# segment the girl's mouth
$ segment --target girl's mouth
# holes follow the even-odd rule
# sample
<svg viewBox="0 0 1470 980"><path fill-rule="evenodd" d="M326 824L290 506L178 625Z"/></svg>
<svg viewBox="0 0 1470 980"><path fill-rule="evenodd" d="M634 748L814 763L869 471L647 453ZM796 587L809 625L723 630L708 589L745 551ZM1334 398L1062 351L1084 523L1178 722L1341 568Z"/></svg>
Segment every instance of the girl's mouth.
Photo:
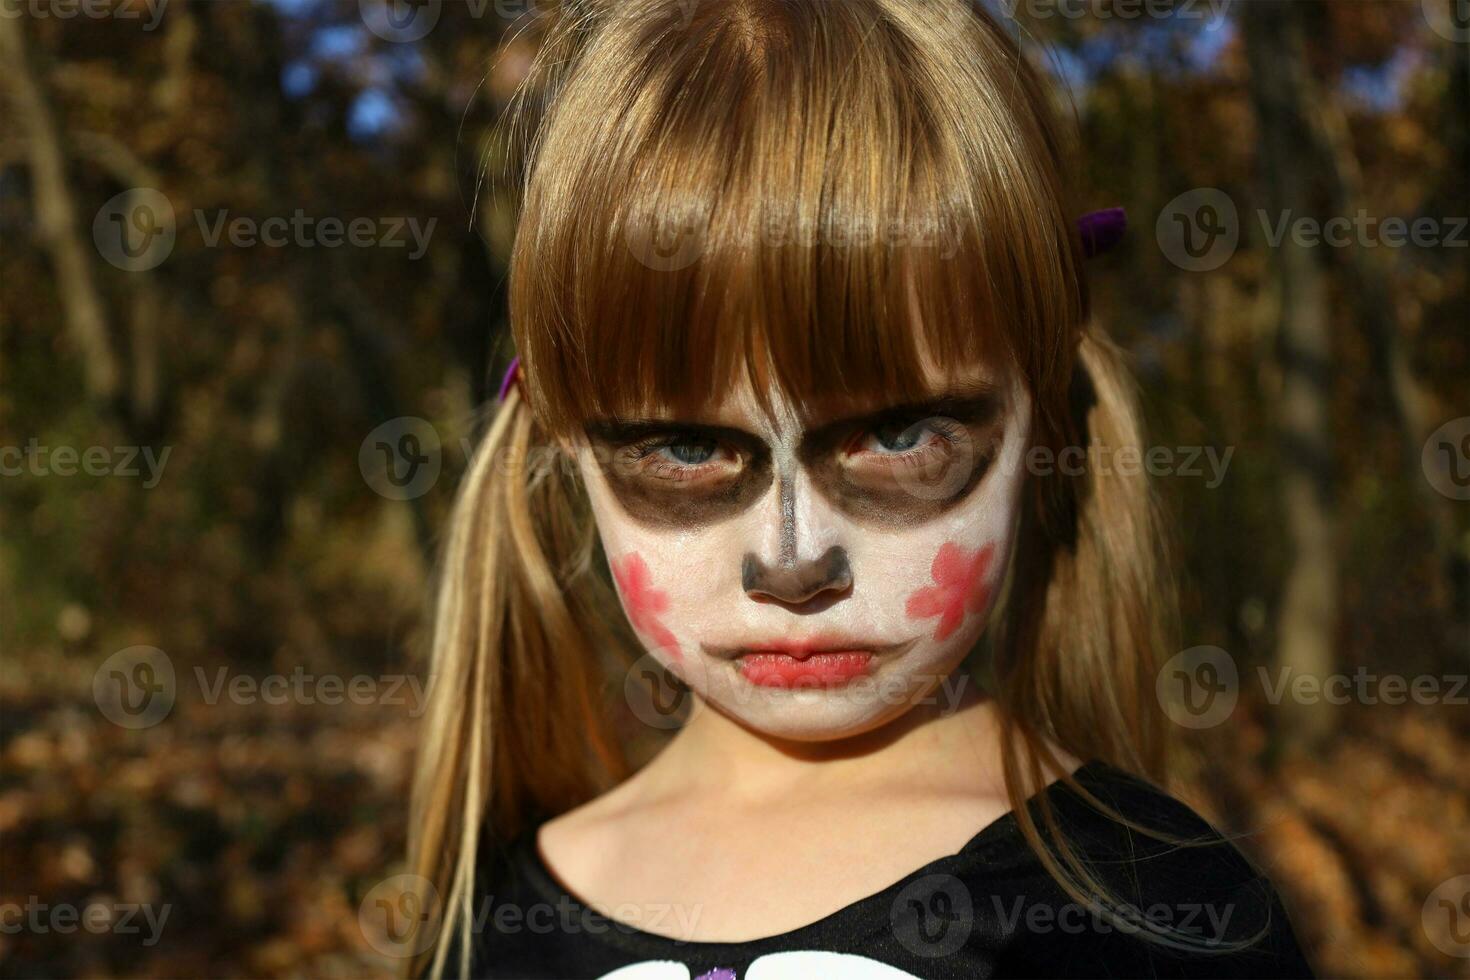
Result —
<svg viewBox="0 0 1470 980"><path fill-rule="evenodd" d="M816 688L840 686L868 673L873 659L873 652L865 650L830 650L801 655L767 650L748 652L739 657L739 669L742 676L749 682L758 686L777 688Z"/></svg>
<svg viewBox="0 0 1470 980"><path fill-rule="evenodd" d="M796 689L817 689L838 687L876 671L881 663L902 655L917 642L917 637L893 643L874 642L870 639L833 632L809 638L737 643L728 645L702 644L704 653L732 663L745 681L760 687Z"/></svg>

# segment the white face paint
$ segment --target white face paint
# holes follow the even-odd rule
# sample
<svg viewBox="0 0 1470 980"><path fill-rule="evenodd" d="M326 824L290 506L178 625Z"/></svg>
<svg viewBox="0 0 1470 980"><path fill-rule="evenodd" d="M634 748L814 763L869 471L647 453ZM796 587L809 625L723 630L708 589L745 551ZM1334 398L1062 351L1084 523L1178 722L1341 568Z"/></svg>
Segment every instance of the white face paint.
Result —
<svg viewBox="0 0 1470 980"><path fill-rule="evenodd" d="M880 405L802 421L788 402L777 399L774 420L761 413L748 384L705 417L593 423L574 449L625 612L645 647L707 702L757 732L800 741L834 739L865 732L898 717L924 695L959 697L952 684L935 690L957 667L982 633L1012 550L1029 435L1030 399L1020 384L976 370L968 375L930 378L935 397L914 409Z"/></svg>

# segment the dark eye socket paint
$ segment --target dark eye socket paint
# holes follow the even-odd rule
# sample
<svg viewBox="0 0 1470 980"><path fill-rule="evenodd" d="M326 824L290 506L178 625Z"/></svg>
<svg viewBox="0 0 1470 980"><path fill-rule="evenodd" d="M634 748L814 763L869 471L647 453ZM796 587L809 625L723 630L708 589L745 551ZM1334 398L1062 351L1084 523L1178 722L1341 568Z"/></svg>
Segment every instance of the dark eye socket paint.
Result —
<svg viewBox="0 0 1470 980"><path fill-rule="evenodd" d="M771 481L770 449L756 436L732 427L661 420L598 420L585 427L597 463L615 497L631 518L650 526L689 528L711 523L737 514L757 500ZM727 448L735 459L691 463L655 458L663 449L683 445L703 445Z"/></svg>
<svg viewBox="0 0 1470 980"><path fill-rule="evenodd" d="M848 444L858 435L884 429L901 431L910 426L928 420L951 420L963 426L986 426L1000 419L1003 413L1003 402L997 392L987 391L976 395L944 396L924 401L892 406L870 413L830 421L810 429L803 435L798 452L804 462L811 461L841 445Z"/></svg>
<svg viewBox="0 0 1470 980"><path fill-rule="evenodd" d="M922 523L965 499L985 474L1003 436L1003 402L997 390L987 387L825 422L804 432L796 453L820 494L860 521L885 526ZM621 506L635 520L651 526L690 528L737 515L760 498L772 483L772 449L758 436L734 427L660 419L591 421L584 427L600 469ZM914 449L880 453L856 453L857 443L876 431L900 432L927 420L936 438ZM681 463L676 460L647 461L651 452L678 445L716 445L728 449L733 458L712 463Z"/></svg>
<svg viewBox="0 0 1470 980"><path fill-rule="evenodd" d="M931 520L967 499L988 470L1004 438L1004 407L998 393L988 392L973 396L949 397L886 409L874 415L830 423L807 433L797 453L819 492L854 519L874 527L912 526ZM859 451L859 444L865 435L883 427L912 425L930 420L934 438L906 451L883 453Z"/></svg>

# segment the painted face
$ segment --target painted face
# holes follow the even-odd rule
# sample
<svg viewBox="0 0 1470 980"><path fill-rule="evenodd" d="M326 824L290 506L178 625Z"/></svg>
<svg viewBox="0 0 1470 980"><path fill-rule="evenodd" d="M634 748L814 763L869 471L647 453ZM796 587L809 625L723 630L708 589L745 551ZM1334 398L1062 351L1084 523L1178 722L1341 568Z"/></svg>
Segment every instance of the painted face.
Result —
<svg viewBox="0 0 1470 980"><path fill-rule="evenodd" d="M645 647L707 703L757 731L784 738L819 741L857 734L896 718L953 672L985 628L1013 543L1030 419L1030 400L1020 384L978 367L969 373L930 376L932 396L908 405L874 403L799 414L780 398L771 418L761 411L748 384L701 418L602 419L591 422L574 449L624 610Z"/></svg>

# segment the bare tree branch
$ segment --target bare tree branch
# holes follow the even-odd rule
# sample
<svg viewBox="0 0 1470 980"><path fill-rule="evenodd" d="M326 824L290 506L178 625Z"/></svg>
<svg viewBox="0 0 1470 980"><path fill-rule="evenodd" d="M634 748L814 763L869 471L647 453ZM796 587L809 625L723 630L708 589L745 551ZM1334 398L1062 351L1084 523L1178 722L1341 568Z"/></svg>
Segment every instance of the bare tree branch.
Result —
<svg viewBox="0 0 1470 980"><path fill-rule="evenodd" d="M71 342L82 359L89 396L100 402L113 402L119 390L120 368L109 333L105 310L95 279L92 252L77 228L76 209L66 178L65 156L56 122L28 58L21 19L0 16L0 50L8 69L2 76L26 133L39 236L46 245L54 266Z"/></svg>

